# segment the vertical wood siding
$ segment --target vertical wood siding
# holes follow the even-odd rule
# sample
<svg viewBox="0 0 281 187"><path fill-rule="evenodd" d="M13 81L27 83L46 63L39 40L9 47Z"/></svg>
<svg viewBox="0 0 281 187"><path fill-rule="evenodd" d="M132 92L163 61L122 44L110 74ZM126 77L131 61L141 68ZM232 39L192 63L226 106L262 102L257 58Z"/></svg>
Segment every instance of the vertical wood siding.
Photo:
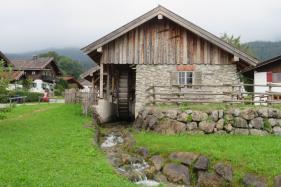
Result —
<svg viewBox="0 0 281 187"><path fill-rule="evenodd" d="M103 47L103 52L101 60L104 64L231 64L233 56L207 41L178 25L166 19L161 20L153 19L127 33L104 46Z"/></svg>

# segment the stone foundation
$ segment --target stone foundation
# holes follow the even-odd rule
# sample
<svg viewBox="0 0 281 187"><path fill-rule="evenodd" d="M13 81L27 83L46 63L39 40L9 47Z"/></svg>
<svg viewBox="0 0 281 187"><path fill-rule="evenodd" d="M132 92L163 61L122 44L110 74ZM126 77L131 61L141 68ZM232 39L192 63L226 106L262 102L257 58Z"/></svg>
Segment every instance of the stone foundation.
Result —
<svg viewBox="0 0 281 187"><path fill-rule="evenodd" d="M171 86L172 82L172 73L177 71L177 65L136 65L136 100L135 111L136 115L147 103L149 103L151 98L148 97L148 93L147 89L153 85L158 86L163 86L167 87ZM201 75L199 83L204 84L214 85L225 84L235 84L239 83L239 78L237 72L236 65L205 65L197 64L192 66L192 70L194 73L194 78L193 82L195 83L197 79L195 76L196 72L200 72ZM200 88L209 91L230 91L229 88L216 87L218 88ZM220 100L225 99L223 96L212 96L212 99ZM162 89L164 88L158 88L161 89L156 91L166 92L172 90L166 90L171 88Z"/></svg>
<svg viewBox="0 0 281 187"><path fill-rule="evenodd" d="M235 108L227 110L213 110L206 112L190 110L182 111L174 109L164 110L150 107L146 107L144 110L140 111L134 123L134 127L140 129L158 132L164 134L178 134L182 133L199 134L227 134L250 135L266 135L270 134L281 135L281 110L270 108L250 108L242 110Z"/></svg>

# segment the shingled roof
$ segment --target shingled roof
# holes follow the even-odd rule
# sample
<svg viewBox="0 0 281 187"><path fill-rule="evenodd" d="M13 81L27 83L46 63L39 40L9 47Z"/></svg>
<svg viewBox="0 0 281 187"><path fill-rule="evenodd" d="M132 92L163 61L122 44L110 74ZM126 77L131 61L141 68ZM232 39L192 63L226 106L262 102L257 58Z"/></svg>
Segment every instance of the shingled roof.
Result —
<svg viewBox="0 0 281 187"><path fill-rule="evenodd" d="M2 59L6 62L5 66L10 65L12 65L10 60L4 55L5 54L0 51L0 59Z"/></svg>
<svg viewBox="0 0 281 187"><path fill-rule="evenodd" d="M205 30L192 23L176 14L171 11L160 5L159 6L139 17L125 25L110 33L85 47L81 49L85 54L89 55L95 51L99 48L121 36L126 33L146 22L154 18L159 15L161 15L169 19L197 35L219 47L224 50L240 58L249 64L255 66L259 61L229 44L216 36Z"/></svg>
<svg viewBox="0 0 281 187"><path fill-rule="evenodd" d="M53 57L40 57L26 60L12 60L11 62L13 65L15 70L44 70L48 64L53 63L54 68L57 70L59 76L61 73Z"/></svg>

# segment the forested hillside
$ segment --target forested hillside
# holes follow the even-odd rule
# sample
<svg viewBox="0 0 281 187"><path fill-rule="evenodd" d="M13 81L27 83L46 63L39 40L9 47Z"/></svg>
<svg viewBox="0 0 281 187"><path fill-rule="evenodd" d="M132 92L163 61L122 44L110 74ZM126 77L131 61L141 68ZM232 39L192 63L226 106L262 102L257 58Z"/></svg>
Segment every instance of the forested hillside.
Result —
<svg viewBox="0 0 281 187"><path fill-rule="evenodd" d="M253 42L251 42L247 43L254 53L255 53L256 57L262 61L281 55L281 41L277 42L258 41L257 41Z"/></svg>

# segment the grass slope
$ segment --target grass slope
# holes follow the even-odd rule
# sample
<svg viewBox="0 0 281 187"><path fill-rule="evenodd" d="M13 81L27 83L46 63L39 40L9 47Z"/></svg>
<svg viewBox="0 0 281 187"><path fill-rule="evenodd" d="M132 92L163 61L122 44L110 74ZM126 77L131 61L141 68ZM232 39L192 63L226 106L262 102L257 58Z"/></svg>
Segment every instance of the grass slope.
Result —
<svg viewBox="0 0 281 187"><path fill-rule="evenodd" d="M133 185L114 173L113 169L107 162L103 154L97 148L92 145L92 138L93 134L90 129L83 128L83 124L90 123L90 119L81 116L80 106L75 105L52 104L48 105L40 104L42 105L26 106L16 107L8 116L8 118L0 122L0 186L26 186L30 187L51 186L129 186Z"/></svg>
<svg viewBox="0 0 281 187"><path fill-rule="evenodd" d="M165 157L170 153L176 151L185 151L196 152L208 156L211 160L212 167L217 161L224 161L229 163L233 166L235 181L238 184L240 180L246 172L250 172L265 176L267 177L269 182L272 183L273 177L281 173L281 142L281 137L269 136L263 137L251 136L207 135L185 135L171 136L148 133L140 132L142 133L136 133L135 136L138 146L143 146L148 148L151 153L156 154L162 153Z"/></svg>

